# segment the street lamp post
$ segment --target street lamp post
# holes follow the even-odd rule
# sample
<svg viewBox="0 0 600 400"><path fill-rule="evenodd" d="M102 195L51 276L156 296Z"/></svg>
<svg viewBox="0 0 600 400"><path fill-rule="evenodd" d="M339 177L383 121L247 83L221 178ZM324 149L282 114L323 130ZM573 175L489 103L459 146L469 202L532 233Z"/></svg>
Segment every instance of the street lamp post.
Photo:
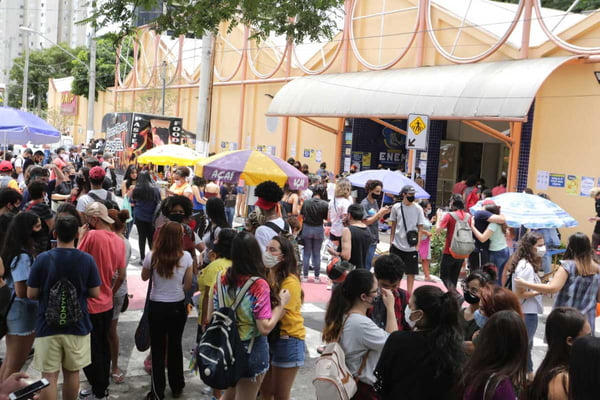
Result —
<svg viewBox="0 0 600 400"><path fill-rule="evenodd" d="M25 38L25 59L23 71L23 77L22 100L22 107L21 107L23 111L27 111L28 107L27 103L28 99L28 81L29 59L29 30L23 29L22 30L26 31Z"/></svg>
<svg viewBox="0 0 600 400"><path fill-rule="evenodd" d="M165 113L165 105L166 85L166 74L167 62L162 60L160 76L162 81L162 114L164 117Z"/></svg>

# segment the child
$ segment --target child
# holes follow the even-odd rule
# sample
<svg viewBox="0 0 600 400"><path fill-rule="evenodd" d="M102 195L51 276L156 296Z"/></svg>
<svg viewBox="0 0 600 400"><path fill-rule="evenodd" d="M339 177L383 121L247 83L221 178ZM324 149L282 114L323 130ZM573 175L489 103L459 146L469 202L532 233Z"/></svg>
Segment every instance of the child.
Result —
<svg viewBox="0 0 600 400"><path fill-rule="evenodd" d="M404 264L402 260L399 256L392 254L388 254L377 257L374 263L374 270L376 279L377 279L379 288L391 290L395 297L394 308L399 330L411 331L411 329L405 320L404 315L404 311L408 303L408 295L406 290L400 288L399 286L404 274ZM368 316L374 321L376 325L384 329L386 325L386 308L381 297L377 297L374 303L373 309L368 312Z"/></svg>

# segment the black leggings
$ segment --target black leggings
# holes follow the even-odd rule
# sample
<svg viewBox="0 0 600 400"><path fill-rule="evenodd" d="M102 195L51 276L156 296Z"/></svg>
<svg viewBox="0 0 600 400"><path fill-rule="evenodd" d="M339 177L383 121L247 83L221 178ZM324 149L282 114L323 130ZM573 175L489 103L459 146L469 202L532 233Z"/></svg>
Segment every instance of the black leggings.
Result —
<svg viewBox="0 0 600 400"><path fill-rule="evenodd" d="M152 249L152 243L154 232L152 222L148 222L136 220L135 223L138 233L138 239L140 256L143 261L145 254L145 245L147 241L149 249Z"/></svg>

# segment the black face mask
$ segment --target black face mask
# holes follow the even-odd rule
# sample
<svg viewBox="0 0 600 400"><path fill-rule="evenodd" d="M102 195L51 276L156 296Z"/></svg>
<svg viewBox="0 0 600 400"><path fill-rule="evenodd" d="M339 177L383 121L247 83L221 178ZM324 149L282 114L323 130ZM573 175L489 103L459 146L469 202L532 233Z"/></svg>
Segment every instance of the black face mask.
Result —
<svg viewBox="0 0 600 400"><path fill-rule="evenodd" d="M465 291L464 296L465 301L469 304L475 304L479 303L480 299L480 297L474 295L469 291Z"/></svg>
<svg viewBox="0 0 600 400"><path fill-rule="evenodd" d="M71 174L70 176L69 174L69 179L70 181L74 181L76 177L76 176L75 174Z"/></svg>
<svg viewBox="0 0 600 400"><path fill-rule="evenodd" d="M413 201L414 203L415 197L416 196L406 196L406 199L407 201L412 203Z"/></svg>
<svg viewBox="0 0 600 400"><path fill-rule="evenodd" d="M168 215L168 219L174 222L182 223L185 218L185 215L183 214L176 213L172 213Z"/></svg>

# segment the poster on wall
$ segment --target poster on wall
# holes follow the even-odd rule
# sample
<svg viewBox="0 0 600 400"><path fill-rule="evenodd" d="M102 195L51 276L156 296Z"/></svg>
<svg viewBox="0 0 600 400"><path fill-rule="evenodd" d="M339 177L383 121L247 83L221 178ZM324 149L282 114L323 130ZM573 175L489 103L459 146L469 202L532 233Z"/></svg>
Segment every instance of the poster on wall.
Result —
<svg viewBox="0 0 600 400"><path fill-rule="evenodd" d="M322 152L321 150L317 150L315 154L315 161L319 163L322 161Z"/></svg>
<svg viewBox="0 0 600 400"><path fill-rule="evenodd" d="M305 148L303 152L303 157L306 158L310 158L311 150L306 148Z"/></svg>
<svg viewBox="0 0 600 400"><path fill-rule="evenodd" d="M364 152L362 158L362 167L365 169L369 169L371 166L371 153L369 152Z"/></svg>
<svg viewBox="0 0 600 400"><path fill-rule="evenodd" d="M537 172L536 181L536 189L541 190L547 190L549 185L550 173L547 171L539 171Z"/></svg>
<svg viewBox="0 0 600 400"><path fill-rule="evenodd" d="M566 193L569 195L578 195L579 193L579 180L578 176L574 175L567 175L566 182Z"/></svg>
<svg viewBox="0 0 600 400"><path fill-rule="evenodd" d="M581 179L580 192L580 196L586 196L584 197L590 196L591 191L594 186L594 181L595 181L594 177L590 177L582 176Z"/></svg>
<svg viewBox="0 0 600 400"><path fill-rule="evenodd" d="M351 164L351 158L349 157L345 157L344 160L344 172L349 172Z"/></svg>
<svg viewBox="0 0 600 400"><path fill-rule="evenodd" d="M549 187L554 187L561 188L565 187L565 174L551 173L550 172L549 179Z"/></svg>

